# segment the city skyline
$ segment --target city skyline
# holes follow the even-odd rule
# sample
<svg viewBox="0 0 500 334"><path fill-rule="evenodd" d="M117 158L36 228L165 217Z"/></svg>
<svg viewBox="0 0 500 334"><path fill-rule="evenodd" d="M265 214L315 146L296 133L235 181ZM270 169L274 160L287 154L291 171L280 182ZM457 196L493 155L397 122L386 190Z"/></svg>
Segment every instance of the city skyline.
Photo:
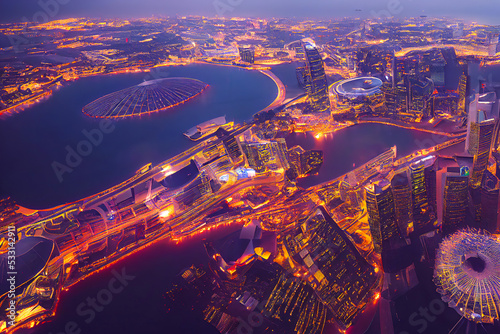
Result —
<svg viewBox="0 0 500 334"><path fill-rule="evenodd" d="M360 333L379 334L497 334L500 327L499 271L500 222L500 26L425 15L405 18L401 6L411 13L412 3L389 2L369 19L356 17L304 19L285 13L279 17L249 17L258 4L243 1L207 2L218 13L213 16L178 15L160 16L160 1L146 1L135 15L155 9L155 15L136 19L86 17L88 11L107 16L106 7L118 4L107 0L97 5L55 0L38 4L34 17L46 22L16 22L0 24L0 234L0 333L122 333L327 334ZM325 12L335 3L291 2L288 12ZM179 12L189 5L203 11L208 7L195 0L169 8ZM280 0L260 8L271 16ZM117 16L134 9L122 1ZM220 11L245 14L237 18L223 17Z"/></svg>
<svg viewBox="0 0 500 334"><path fill-rule="evenodd" d="M26 20L44 20L42 16L36 16L37 12L44 9L58 18L63 18L83 16L99 18L137 18L155 16L194 15L202 15L210 17L255 17L274 18L278 17L317 18L323 19L349 17L360 17L364 19L386 18L390 16L395 18L416 17L423 15L430 16L458 17L487 24L500 24L494 13L500 12L500 4L489 0L480 0L473 2L466 0L453 1L449 0L442 1L422 0L417 2L410 0L397 0L393 1L381 0L370 1L364 0L356 0L348 2L314 0L310 2L299 0L286 1L282 0L265 1L225 0L208 1L198 0L191 0L180 2L167 2L156 0L149 0L141 1L140 5L134 0L119 1L119 7L117 0L92 0L83 4L76 1L58 0L51 1L29 0L24 0L13 2L6 0L1 0L0 4L4 9L0 15L0 22L14 22Z"/></svg>

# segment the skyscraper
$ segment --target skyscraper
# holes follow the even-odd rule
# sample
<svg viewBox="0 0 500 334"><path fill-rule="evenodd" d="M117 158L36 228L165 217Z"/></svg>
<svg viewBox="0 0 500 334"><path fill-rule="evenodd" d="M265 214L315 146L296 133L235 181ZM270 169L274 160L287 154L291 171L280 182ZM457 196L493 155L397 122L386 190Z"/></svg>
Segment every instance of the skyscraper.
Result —
<svg viewBox="0 0 500 334"><path fill-rule="evenodd" d="M323 61L317 47L310 42L306 42L302 41L302 46L305 56L305 68L304 72L305 76L305 86L313 112L320 113L329 113L331 108L330 104L326 74L325 73Z"/></svg>
<svg viewBox="0 0 500 334"><path fill-rule="evenodd" d="M419 117L428 116L428 112L431 106L430 97L434 89L434 85L431 79L423 79L421 80L414 76L407 78L408 92L408 111L415 115L414 117Z"/></svg>
<svg viewBox="0 0 500 334"><path fill-rule="evenodd" d="M472 122L478 122L478 113L479 91L479 61L474 59L467 59L467 72L468 82L466 94L465 107L465 111L467 115L467 127L466 148L468 151L469 147L471 128Z"/></svg>
<svg viewBox="0 0 500 334"><path fill-rule="evenodd" d="M458 111L459 115L465 115L466 105L465 107L466 99L467 78L467 75L463 74L460 77L458 86L457 90L458 96L459 94Z"/></svg>
<svg viewBox="0 0 500 334"><path fill-rule="evenodd" d="M285 170L290 168L290 163L289 163L287 151L288 151L286 142L284 138L276 138L275 141L277 144L278 155L282 166Z"/></svg>
<svg viewBox="0 0 500 334"><path fill-rule="evenodd" d="M474 156L473 168L470 183L471 187L476 188L480 187L483 175L488 163L493 133L495 126L495 119L490 119L482 122L472 122L470 126L469 145L469 153Z"/></svg>
<svg viewBox="0 0 500 334"><path fill-rule="evenodd" d="M319 150L305 150L299 146L293 146L288 152L290 165L297 175L298 176L308 174L314 174L318 172L323 162L323 152Z"/></svg>
<svg viewBox="0 0 500 334"><path fill-rule="evenodd" d="M234 163L239 160L242 155L241 149L237 139L227 131L220 127L215 133L219 139L221 139L224 147L228 155L233 163Z"/></svg>
<svg viewBox="0 0 500 334"><path fill-rule="evenodd" d="M250 46L246 45L247 46L241 46L238 48L241 61L249 63L254 63L254 58L255 52Z"/></svg>
<svg viewBox="0 0 500 334"><path fill-rule="evenodd" d="M459 167L448 167L446 173L442 173L443 199L443 213L442 230L444 235L448 235L456 231L461 228L465 227L468 208L468 202L469 198L468 189L468 181L469 171L467 167L457 168Z"/></svg>
<svg viewBox="0 0 500 334"><path fill-rule="evenodd" d="M371 184L365 187L366 193L366 201L369 225L373 240L374 246L374 250L379 253L388 249L397 244L401 239L401 235L398 227L396 221L394 205L394 198L391 189L391 183L386 179L382 179Z"/></svg>
<svg viewBox="0 0 500 334"><path fill-rule="evenodd" d="M411 189L406 170L404 170L394 175L391 181L392 193L393 193L395 210L395 215L397 223L402 234L405 236L407 235L409 226L412 220L412 210Z"/></svg>
<svg viewBox="0 0 500 334"><path fill-rule="evenodd" d="M499 185L499 181L497 177L487 170L484 174L482 183L481 188L481 217L480 228L487 230L491 233L496 233L498 226L497 218L498 218Z"/></svg>
<svg viewBox="0 0 500 334"><path fill-rule="evenodd" d="M424 231L430 228L435 217L436 199L435 191L436 192L435 180L436 176L434 168L436 157L432 156L429 156L414 162L410 166L411 183L412 193L412 210L414 226L414 230L418 232Z"/></svg>
<svg viewBox="0 0 500 334"><path fill-rule="evenodd" d="M255 171L260 173L265 171L265 166L262 160L260 159L258 147L258 143L250 143L242 142L241 145L242 151L246 159L248 167L254 169Z"/></svg>

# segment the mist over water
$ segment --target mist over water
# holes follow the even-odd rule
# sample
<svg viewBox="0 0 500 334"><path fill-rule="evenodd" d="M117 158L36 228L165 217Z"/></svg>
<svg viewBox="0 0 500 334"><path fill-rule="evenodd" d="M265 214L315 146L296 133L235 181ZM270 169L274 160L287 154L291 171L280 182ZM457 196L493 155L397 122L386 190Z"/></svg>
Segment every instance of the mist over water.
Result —
<svg viewBox="0 0 500 334"><path fill-rule="evenodd" d="M84 17L131 18L158 16L194 15L234 17L261 17L265 18L278 17L319 18L324 19L348 17L375 18L382 10L388 10L395 18L416 17L421 15L434 16L445 16L488 24L496 25L500 24L500 2L493 0L444 0L440 1L428 0L352 0L348 2L340 0L272 0L217 0L213 1L199 0L171 1L149 0L94 0L82 1L42 0L42 4L53 11L57 8L57 15L52 19L58 19L70 17ZM22 21L24 17L31 20L34 14L42 8L38 0L0 0L0 22L11 22Z"/></svg>

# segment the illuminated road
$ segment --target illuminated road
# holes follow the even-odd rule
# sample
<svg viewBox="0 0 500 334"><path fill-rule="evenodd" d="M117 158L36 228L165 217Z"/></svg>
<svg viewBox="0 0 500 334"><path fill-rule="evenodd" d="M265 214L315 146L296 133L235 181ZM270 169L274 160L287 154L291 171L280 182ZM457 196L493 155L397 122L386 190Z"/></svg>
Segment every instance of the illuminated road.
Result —
<svg viewBox="0 0 500 334"><path fill-rule="evenodd" d="M259 70L259 72L266 75L274 81L278 89L278 93L276 99L268 106L261 111L265 111L270 110L282 105L285 99L286 92L286 88L282 82L275 74L268 70Z"/></svg>

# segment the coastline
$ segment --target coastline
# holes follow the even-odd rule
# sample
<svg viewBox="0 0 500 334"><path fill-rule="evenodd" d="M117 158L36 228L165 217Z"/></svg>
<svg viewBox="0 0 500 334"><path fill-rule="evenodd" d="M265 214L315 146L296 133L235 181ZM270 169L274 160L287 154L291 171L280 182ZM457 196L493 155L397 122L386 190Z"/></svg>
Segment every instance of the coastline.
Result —
<svg viewBox="0 0 500 334"><path fill-rule="evenodd" d="M286 88L279 78L269 70L265 69L252 68L248 68L227 64L220 64L197 60L189 63L159 64L146 69L142 69L138 68L133 70L129 69L118 71L114 71L106 73L92 73L88 75L83 75L73 78L59 81L61 86L67 83L71 83L83 78L114 75L133 73L150 73L152 69L161 67L182 66L186 66L192 64L204 64L221 66L225 66L250 70L256 70L273 80L278 89L278 93L274 101L265 108L257 112L266 111L275 108L284 102L286 93ZM46 88L46 90L19 103L0 110L0 120L26 110L32 106L43 101L53 95L55 93L51 86Z"/></svg>
<svg viewBox="0 0 500 334"><path fill-rule="evenodd" d="M46 90L17 104L8 107L0 110L0 120L18 113L25 110L34 105L41 102L50 97L54 94L54 89L50 89L54 84L50 86L43 89L47 89ZM150 72L150 68L146 69L117 71L105 73L94 73L87 75L81 75L75 78L68 79L64 79L58 82L60 87L67 83L71 83L79 80L80 79L92 77L124 74L131 73L145 73Z"/></svg>
<svg viewBox="0 0 500 334"><path fill-rule="evenodd" d="M416 127L405 124L399 124L394 120L384 118L381 120L356 120L354 124L365 124L374 123L388 125L406 129L411 130L419 131L433 134L443 136L452 137L450 138L464 136L462 135L467 131L465 130L455 133L446 132L440 131L436 131L419 127Z"/></svg>

